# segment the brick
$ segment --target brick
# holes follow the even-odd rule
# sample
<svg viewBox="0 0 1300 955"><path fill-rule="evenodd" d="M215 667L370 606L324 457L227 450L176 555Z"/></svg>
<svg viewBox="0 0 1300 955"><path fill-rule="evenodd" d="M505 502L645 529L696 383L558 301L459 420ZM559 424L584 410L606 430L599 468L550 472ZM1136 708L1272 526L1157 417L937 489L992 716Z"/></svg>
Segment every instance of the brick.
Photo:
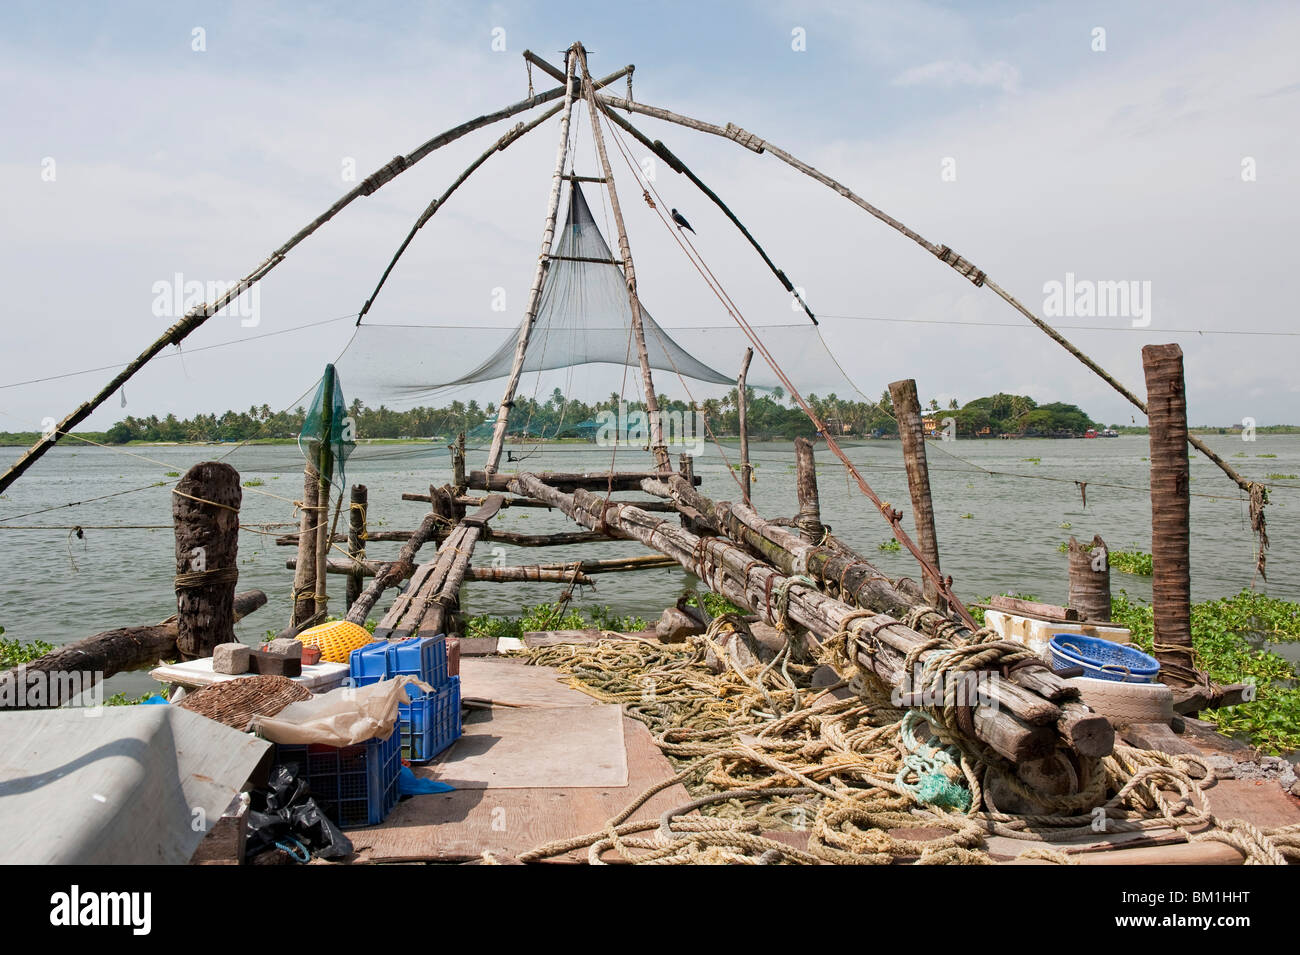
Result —
<svg viewBox="0 0 1300 955"><path fill-rule="evenodd" d="M266 646L266 651L275 655L301 659L302 655L303 645L300 641L290 638L277 638L271 640Z"/></svg>
<svg viewBox="0 0 1300 955"><path fill-rule="evenodd" d="M300 676L302 671L301 657L291 657L260 650L250 650L250 659L253 672L262 675L281 675L289 678Z"/></svg>

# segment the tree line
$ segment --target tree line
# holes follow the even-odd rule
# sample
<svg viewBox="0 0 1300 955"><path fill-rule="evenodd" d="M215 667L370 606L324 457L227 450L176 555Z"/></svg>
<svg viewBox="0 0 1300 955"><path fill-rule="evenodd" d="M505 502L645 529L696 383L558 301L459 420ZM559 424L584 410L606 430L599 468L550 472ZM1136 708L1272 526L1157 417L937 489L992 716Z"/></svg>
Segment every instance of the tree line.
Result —
<svg viewBox="0 0 1300 955"><path fill-rule="evenodd" d="M1027 396L999 393L960 405L954 398L945 408L932 398L924 410L928 425L935 430L969 436L1081 434L1090 428L1102 428L1077 406L1058 402L1040 405ZM106 443L276 440L295 438L303 428L306 408L275 412L265 405L181 419L174 415L129 416L111 426L104 436ZM460 431L488 430L497 415L495 405L455 400L440 408L422 406L400 412L382 405L373 409L354 399L348 410L358 439L447 438ZM546 398L517 397L510 416L511 434L548 438L591 438L597 416L604 411L631 413L644 410L644 402L621 400L617 392L594 404L568 397L558 387ZM856 437L885 437L898 434L890 396L886 390L877 401L810 395L805 399L834 435ZM816 434L810 420L779 388L761 391L748 387L747 426L752 438L787 439ZM683 413L699 410L716 436L735 436L739 430L738 392L734 388L722 397L705 399L696 410L688 401L658 395L661 410Z"/></svg>

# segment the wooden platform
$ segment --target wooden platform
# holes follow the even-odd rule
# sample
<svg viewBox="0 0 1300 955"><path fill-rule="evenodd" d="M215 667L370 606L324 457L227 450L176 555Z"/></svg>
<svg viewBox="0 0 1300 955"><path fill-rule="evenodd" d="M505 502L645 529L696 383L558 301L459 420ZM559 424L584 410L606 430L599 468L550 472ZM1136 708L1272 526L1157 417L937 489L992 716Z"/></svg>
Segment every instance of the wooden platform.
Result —
<svg viewBox="0 0 1300 955"><path fill-rule="evenodd" d="M485 850L510 859L549 841L595 833L648 787L671 777L675 772L642 723L623 717L623 730L628 776L627 786L598 788L585 787L466 789L444 794L420 795L403 800L381 826L347 831L356 849L354 863L411 862L455 863L479 860ZM517 660L483 657L461 660L462 693L465 698L489 699L521 708L548 708L580 705L599 706L598 701L564 685L554 669L528 666ZM640 820L690 801L685 787L677 784L658 794L633 815ZM436 766L416 768L417 775L439 778L441 770ZM553 860L563 862L586 862L584 850Z"/></svg>

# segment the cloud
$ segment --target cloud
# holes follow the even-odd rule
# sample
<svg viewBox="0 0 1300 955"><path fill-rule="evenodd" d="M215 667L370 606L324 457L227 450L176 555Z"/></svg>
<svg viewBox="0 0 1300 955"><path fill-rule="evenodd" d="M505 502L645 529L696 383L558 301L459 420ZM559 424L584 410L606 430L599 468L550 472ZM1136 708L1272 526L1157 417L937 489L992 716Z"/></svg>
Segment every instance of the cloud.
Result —
<svg viewBox="0 0 1300 955"><path fill-rule="evenodd" d="M977 66L964 61L941 60L908 69L891 80L890 85L902 87L927 86L946 88L958 86L993 87L1009 93L1018 91L1020 72L1016 67L1002 60L993 61Z"/></svg>

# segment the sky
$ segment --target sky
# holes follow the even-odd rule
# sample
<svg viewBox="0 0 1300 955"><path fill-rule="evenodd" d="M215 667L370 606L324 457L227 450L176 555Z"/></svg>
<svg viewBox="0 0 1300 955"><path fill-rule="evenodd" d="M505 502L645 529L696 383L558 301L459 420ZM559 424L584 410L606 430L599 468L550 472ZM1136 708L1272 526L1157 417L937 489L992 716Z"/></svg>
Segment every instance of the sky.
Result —
<svg viewBox="0 0 1300 955"><path fill-rule="evenodd" d="M932 242L950 245L1141 395L1141 346L1176 341L1184 350L1192 423L1300 423L1294 239L1300 230L1300 6L1293 4L778 2L772 3L434 3L5 3L0 16L0 278L6 291L0 430L36 430L89 397L176 318L174 285L237 280L326 208L364 176L443 130L527 96L526 48L553 61L580 39L598 76L633 63L635 99L720 124L732 121L834 177ZM1142 422L1137 410L1000 300L832 191L770 156L647 117L632 117L717 190L822 317L822 335L858 389L871 396L903 376L945 404L1003 391L1074 403L1106 423ZM259 287L256 315L216 315L177 352L169 348L82 426L99 430L124 416L292 406L349 343L355 314L421 209L514 121L480 130L433 154L373 195L359 200L292 252ZM421 231L370 314L378 322L498 328L520 321L535 266L556 147L557 118L490 160ZM644 303L665 326L726 324L727 316L613 157ZM689 215L701 252L751 323L799 322L788 297L721 214L684 179L660 168L656 184L665 201ZM574 114L577 171L595 173L588 116ZM1133 292L1121 314L1104 314L1086 294L1097 286ZM553 84L534 70L538 91Z"/></svg>

